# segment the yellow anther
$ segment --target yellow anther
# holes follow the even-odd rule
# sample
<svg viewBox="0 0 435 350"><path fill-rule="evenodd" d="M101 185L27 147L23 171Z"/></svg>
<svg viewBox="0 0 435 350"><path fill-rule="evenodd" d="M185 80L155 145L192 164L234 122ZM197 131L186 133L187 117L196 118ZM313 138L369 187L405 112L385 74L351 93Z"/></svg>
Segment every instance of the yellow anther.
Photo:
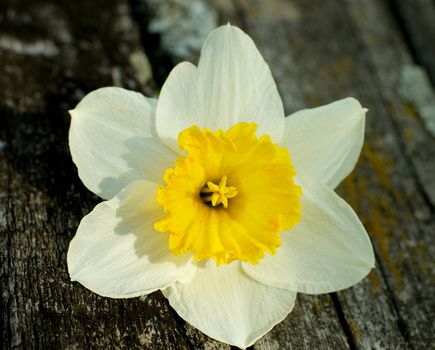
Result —
<svg viewBox="0 0 435 350"><path fill-rule="evenodd" d="M206 186L201 190L201 196L204 202L211 202L212 206L215 207L221 204L224 208L228 208L228 199L233 198L238 194L237 188L232 186L227 186L227 177L223 176L221 180L218 185L217 185L210 181L208 181Z"/></svg>

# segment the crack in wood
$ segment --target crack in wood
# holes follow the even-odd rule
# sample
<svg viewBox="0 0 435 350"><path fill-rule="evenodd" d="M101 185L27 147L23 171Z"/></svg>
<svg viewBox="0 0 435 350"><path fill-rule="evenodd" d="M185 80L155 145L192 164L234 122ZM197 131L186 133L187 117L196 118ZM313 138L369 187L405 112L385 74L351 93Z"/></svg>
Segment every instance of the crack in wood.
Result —
<svg viewBox="0 0 435 350"><path fill-rule="evenodd" d="M352 350L356 350L357 348L356 343L355 345L354 335L352 330L348 322L347 321L343 311L343 309L337 297L336 293L331 293L330 296L336 311L339 321L347 340L350 349Z"/></svg>

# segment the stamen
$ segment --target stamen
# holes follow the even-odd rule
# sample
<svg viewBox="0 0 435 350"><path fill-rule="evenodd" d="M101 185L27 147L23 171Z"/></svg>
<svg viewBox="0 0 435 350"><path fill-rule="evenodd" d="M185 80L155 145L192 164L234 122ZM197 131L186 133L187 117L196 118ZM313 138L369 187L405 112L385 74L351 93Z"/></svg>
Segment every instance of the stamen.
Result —
<svg viewBox="0 0 435 350"><path fill-rule="evenodd" d="M227 177L223 176L221 180L218 185L217 185L210 181L207 182L206 186L203 187L200 192L200 196L206 204L210 204L214 207L221 205L221 203L224 208L228 208L228 199L233 198L238 194L237 188L232 186L227 186Z"/></svg>

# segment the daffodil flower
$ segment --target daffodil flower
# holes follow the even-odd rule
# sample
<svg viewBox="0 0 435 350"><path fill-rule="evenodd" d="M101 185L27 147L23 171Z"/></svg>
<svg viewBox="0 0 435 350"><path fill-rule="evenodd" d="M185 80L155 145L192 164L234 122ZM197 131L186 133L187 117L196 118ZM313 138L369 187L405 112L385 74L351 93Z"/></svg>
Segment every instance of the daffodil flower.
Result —
<svg viewBox="0 0 435 350"><path fill-rule="evenodd" d="M174 67L163 87L158 101L135 92L113 87L102 88L87 95L71 113L70 149L81 179L88 189L106 199L82 220L70 245L67 259L71 279L100 295L115 298L134 297L161 290L171 305L182 318L212 338L244 348L249 346L287 316L294 306L297 292L310 294L329 293L352 286L366 276L374 264L373 250L365 229L352 209L333 190L354 167L362 147L366 109L351 97L321 107L300 111L285 118L282 102L268 66L249 37L237 27L227 25L213 31L204 44L198 66L185 62Z"/></svg>

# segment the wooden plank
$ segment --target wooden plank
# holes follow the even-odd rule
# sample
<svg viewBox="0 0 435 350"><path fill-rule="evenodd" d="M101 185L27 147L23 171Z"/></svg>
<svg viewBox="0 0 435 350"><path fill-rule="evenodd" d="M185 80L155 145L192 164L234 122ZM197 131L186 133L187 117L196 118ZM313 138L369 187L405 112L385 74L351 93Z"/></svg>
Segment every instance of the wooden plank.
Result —
<svg viewBox="0 0 435 350"><path fill-rule="evenodd" d="M230 348L206 337L179 319L160 293L140 298L117 300L99 297L78 284L70 282L66 264L66 251L81 218L100 201L82 186L70 157L67 140L69 121L67 110L74 107L83 95L89 91L105 85L118 85L148 93L155 92L154 84L144 72L145 62L137 29L131 19L129 6L126 0L103 1L1 1L0 7L0 113L0 347L15 349L119 348L188 349L196 348L225 349Z"/></svg>
<svg viewBox="0 0 435 350"><path fill-rule="evenodd" d="M391 165L382 164L382 158L390 155L389 149L383 149L383 157L371 160L375 168L377 163L379 182L384 192L390 194L388 202L380 202L378 197L370 199L385 216L381 222L372 213L368 219L376 226L374 231L384 265L383 270L394 306L399 316L398 325L411 348L422 349L435 347L435 339L433 335L435 328L433 321L435 314L434 262L432 257L435 252L435 247L431 238L435 229L435 224L433 215L435 192L435 179L430 174L435 173L435 144L434 140L417 113L409 105L407 99L400 94L400 82L404 68L413 64L411 56L404 42L386 1L347 1L355 27L368 55L368 61L372 68L371 76L392 123L392 132L396 135L398 145L402 153L401 159L391 159ZM402 173L401 164L407 164L408 171ZM401 180L396 174L401 173Z"/></svg>
<svg viewBox="0 0 435 350"><path fill-rule="evenodd" d="M319 105L322 101L317 101L319 92L327 95L323 97L324 103L350 95L357 95L355 90L349 91L349 86L343 86L341 91L335 89L336 96L332 95L333 89L324 83L325 77L320 78L322 74L331 76L344 65L348 65L345 57L329 50L325 37L334 34L334 24L329 22L336 16L325 12L325 3L302 4L298 2L293 2L288 12L293 14L285 18L263 18L262 2L248 2L242 1L239 8L245 14L244 19L248 31L253 35L254 39L270 65L284 101L285 108L289 112L308 106ZM354 312L362 307L365 312L365 316L370 316L371 323L375 319L378 325L382 324L378 332L386 332L382 335L374 332L375 326L368 330L370 345L387 346L388 342L394 340L392 344L403 345L404 341L394 321L398 317L391 312L392 307L381 275L376 269L371 275L371 279L365 281L345 293L352 296L354 300L350 302ZM325 348L333 348L332 344L328 344L330 338L334 334L324 326L319 329L318 324L314 323L305 329L299 336L303 338L305 343L304 349L316 348L317 343L312 336L313 328L324 334L322 342L327 344ZM357 327L352 331L352 323L346 320L343 329L350 337L348 341L351 347L360 346ZM274 340L266 337L256 345L258 349L270 347ZM342 312L341 309L346 307L346 303L339 303L329 316L333 322L337 322L334 318L334 313ZM316 26L310 27L304 26L306 22L317 21ZM322 64L322 59L326 61L331 68L320 72L327 67ZM288 344L282 343L279 346L292 348L292 340ZM376 296L372 289L373 280L376 286ZM345 82L350 78L345 75L340 78ZM306 297L306 303L312 303L310 297ZM339 49L338 43L328 42ZM292 332L291 328L286 328L284 332ZM280 339L279 332L274 338ZM294 315L290 314L288 319L292 319ZM367 328L367 323L363 322L364 328ZM324 20L317 18L324 15ZM353 317L357 318L356 311Z"/></svg>
<svg viewBox="0 0 435 350"><path fill-rule="evenodd" d="M341 308L345 317L344 330L351 335L350 345L359 348L429 348L433 343L433 313L434 307L433 263L434 245L429 235L435 230L432 216L433 208L429 196L431 188L423 173L434 165L432 157L433 142L414 115L410 117L406 102L399 97L395 86L400 68L400 56L409 56L384 2L374 1L331 2L317 1L274 2L280 8L270 17L270 3L243 0L234 2L246 28L253 37L272 69L289 112L303 105L314 106L350 95L359 98L370 110L367 121L367 138L362 157L355 172L339 189L361 217L370 234L375 245L378 267L369 278L354 288L338 293L338 313ZM270 346L277 340L272 337L258 343L258 348ZM406 141L405 133L419 135L415 139ZM311 338L311 328L306 337Z"/></svg>
<svg viewBox="0 0 435 350"><path fill-rule="evenodd" d="M55 1L6 0L0 5L0 105L0 342L4 348L85 348L230 349L206 337L178 317L159 292L139 299L117 300L102 298L69 281L66 266L66 251L80 219L100 201L82 186L70 159L67 141L69 118L66 112L87 92L103 85L119 85L151 94L155 91L155 85L147 73L141 43L126 0L81 2ZM299 349L362 348L424 349L433 347L434 289L434 246L429 235L434 232L433 211L432 157L434 144L418 116L397 91L397 82L403 65L412 64L412 59L385 1L288 1L209 0L222 23L231 22L242 26L252 35L271 67L289 113L302 107L318 105L350 94L359 98L371 111L368 117L366 146L356 171L339 189L363 220L375 244L378 268L364 281L355 287L335 295L299 296L295 309L286 319L255 345L254 349ZM161 49L147 44L146 23L142 23L142 42L151 51ZM162 71L156 55L152 61L153 69L166 72L171 62L166 61ZM133 2L138 6L146 0Z"/></svg>
<svg viewBox="0 0 435 350"><path fill-rule="evenodd" d="M403 83L407 84L407 89L415 90L420 92L419 86L412 85L414 82L404 80L404 72L414 67L413 59L409 52L397 26L395 19L391 14L388 4L384 1L352 2L348 1L349 9L357 30L367 49L366 54L370 56L373 63L373 76L381 82L383 88L379 91L390 114L401 143L404 148L404 156L411 166L416 176L423 195L430 204L431 208L435 206L435 177L431 175L435 172L435 163L432 158L435 151L435 145L431 131L426 127L423 117L419 112L418 106L411 105L406 95L401 92ZM435 109L431 112L435 120Z"/></svg>

